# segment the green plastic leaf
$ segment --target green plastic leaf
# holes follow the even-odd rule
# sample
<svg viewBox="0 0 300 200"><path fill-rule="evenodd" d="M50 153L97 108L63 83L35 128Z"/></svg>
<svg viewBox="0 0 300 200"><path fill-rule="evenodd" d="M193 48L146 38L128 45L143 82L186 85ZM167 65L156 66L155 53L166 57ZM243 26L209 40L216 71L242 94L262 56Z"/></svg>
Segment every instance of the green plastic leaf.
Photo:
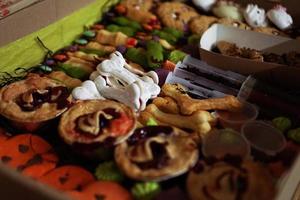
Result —
<svg viewBox="0 0 300 200"><path fill-rule="evenodd" d="M274 118L272 121L273 125L282 132L284 132L291 128L292 124L291 120L289 118L285 117L276 117L278 118Z"/></svg>
<svg viewBox="0 0 300 200"><path fill-rule="evenodd" d="M111 32L121 32L130 37L134 36L136 31L132 28L128 27L124 27L113 24L111 24L107 26L106 29Z"/></svg>
<svg viewBox="0 0 300 200"><path fill-rule="evenodd" d="M169 55L168 60L169 60L174 63L176 64L178 62L183 60L187 54L179 50L173 50Z"/></svg>
<svg viewBox="0 0 300 200"><path fill-rule="evenodd" d="M151 200L155 198L160 192L161 191L161 187L160 187L159 183L155 182L143 182L141 183L137 183L132 187L131 191L134 198L134 199L139 200Z"/></svg>
<svg viewBox="0 0 300 200"><path fill-rule="evenodd" d="M161 66L161 62L163 62L164 58L163 52L163 48L158 42L152 41L148 41L147 44L147 52L146 57L147 55L147 61L148 67L153 69L158 68Z"/></svg>
<svg viewBox="0 0 300 200"><path fill-rule="evenodd" d="M161 38L161 39L165 39L167 41L171 44L173 45L177 42L177 38L170 34L169 33L158 30L154 30L153 32L152 30L152 34L157 36Z"/></svg>
<svg viewBox="0 0 300 200"><path fill-rule="evenodd" d="M113 19L113 22L121 26L125 26L130 27L134 29L136 30L134 31L141 30L142 30L142 28L140 24L138 22L127 19L129 18L123 17L117 17Z"/></svg>
<svg viewBox="0 0 300 200"><path fill-rule="evenodd" d="M166 27L161 30L163 31L170 34L177 39L181 38L182 36L183 38L184 33L181 31L174 28L168 27Z"/></svg>
<svg viewBox="0 0 300 200"><path fill-rule="evenodd" d="M298 129L294 129L289 131L288 130L287 137L295 142L300 143L300 128L296 128Z"/></svg>
<svg viewBox="0 0 300 200"><path fill-rule="evenodd" d="M139 48L129 48L126 53L125 56L125 58L144 67L147 67L147 60L146 53L143 49Z"/></svg>
<svg viewBox="0 0 300 200"><path fill-rule="evenodd" d="M116 164L112 161L107 161L109 162L105 162L98 165L95 171L95 175L98 180L109 181L113 181L120 182L124 180L124 176L123 175L118 168Z"/></svg>
<svg viewBox="0 0 300 200"><path fill-rule="evenodd" d="M59 68L60 68L68 75L74 78L82 79L86 79L89 75L89 72L88 72L82 68L70 65L71 64L60 63L58 64Z"/></svg>

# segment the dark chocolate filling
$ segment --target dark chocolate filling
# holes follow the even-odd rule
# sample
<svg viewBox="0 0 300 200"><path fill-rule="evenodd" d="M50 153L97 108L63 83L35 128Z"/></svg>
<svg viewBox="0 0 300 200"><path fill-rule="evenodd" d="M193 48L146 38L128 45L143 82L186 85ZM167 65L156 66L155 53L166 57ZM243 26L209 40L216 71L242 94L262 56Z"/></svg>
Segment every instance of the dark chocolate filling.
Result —
<svg viewBox="0 0 300 200"><path fill-rule="evenodd" d="M153 169L160 169L166 166L167 165L170 158L166 150L167 142L163 143L151 142L150 146L152 153L154 159L150 161L144 162L136 162L134 163L140 167L138 168L144 169L142 170ZM147 126L142 128L136 129L132 136L127 140L128 145L130 146L139 144L140 145L144 145L141 143L145 143L148 138L157 136L161 134L169 135L173 133L173 128L169 126Z"/></svg>
<svg viewBox="0 0 300 200"><path fill-rule="evenodd" d="M226 171L222 173L222 174L217 177L216 181L216 185L217 189L221 189L221 180L227 176L229 176L229 183L230 189L233 193L234 189L234 180L233 175L234 177L234 171L232 170L228 170L230 171Z"/></svg>
<svg viewBox="0 0 300 200"><path fill-rule="evenodd" d="M169 126L149 126L137 129L136 129L132 136L127 140L127 143L130 145L134 145L138 143L139 142L143 142L147 139L151 137L154 137L160 134L164 134L168 135L172 134L173 130L173 128Z"/></svg>
<svg viewBox="0 0 300 200"><path fill-rule="evenodd" d="M207 185L206 187L205 185L202 189L203 192L206 197L208 197L208 199L212 200L216 200L213 196L212 197L208 191Z"/></svg>
<svg viewBox="0 0 300 200"><path fill-rule="evenodd" d="M167 153L166 148L167 143L163 143L163 144L155 142L151 142L150 146L152 153L154 159L150 161L144 162L135 162L135 164L139 166L139 168L144 170L153 169L160 169L166 166L167 165L170 158Z"/></svg>
<svg viewBox="0 0 300 200"><path fill-rule="evenodd" d="M20 106L22 110L26 112L30 112L35 110L41 107L43 103L56 103L57 107L57 109L62 109L69 106L70 102L69 103L68 98L70 94L67 88L63 86L59 86L57 87L52 87L54 88L49 87L42 91L42 92L36 89L34 89L20 95L17 99L16 103ZM28 102L24 100L24 95L31 95L32 97L32 101Z"/></svg>
<svg viewBox="0 0 300 200"><path fill-rule="evenodd" d="M198 174L203 172L205 168L203 164L203 162L202 164L199 160L197 163L192 169L194 173Z"/></svg>
<svg viewBox="0 0 300 200"><path fill-rule="evenodd" d="M230 171L226 171L219 175L216 179L216 189L221 190L221 181L224 177L228 176L229 177L228 182L229 187L231 192L235 192L236 190L236 195L235 199L238 200L242 199L243 195L247 189L248 185L247 177L244 176L240 174L235 178L234 176L235 172L232 170L228 170ZM209 192L207 186L205 186L202 188L204 195L205 195L210 199L214 199Z"/></svg>

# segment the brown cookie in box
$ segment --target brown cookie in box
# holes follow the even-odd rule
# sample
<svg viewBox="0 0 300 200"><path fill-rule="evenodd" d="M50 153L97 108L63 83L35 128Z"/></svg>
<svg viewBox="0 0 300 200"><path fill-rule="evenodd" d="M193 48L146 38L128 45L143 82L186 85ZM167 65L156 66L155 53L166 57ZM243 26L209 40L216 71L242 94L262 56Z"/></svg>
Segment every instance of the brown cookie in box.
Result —
<svg viewBox="0 0 300 200"><path fill-rule="evenodd" d="M182 31L187 31L188 27L188 23L189 23L191 19L198 16L198 14L195 10L195 9L189 6L179 2L165 2L160 5L157 10L157 14L165 26L175 28Z"/></svg>
<svg viewBox="0 0 300 200"><path fill-rule="evenodd" d="M201 35L212 25L216 23L217 23L218 19L215 17L202 15L197 17L196 17L191 20L189 24L189 27L192 33L194 34Z"/></svg>
<svg viewBox="0 0 300 200"><path fill-rule="evenodd" d="M239 48L236 44L224 41L219 41L216 45L218 50L219 50L222 55L231 56L237 57L250 59L254 61L263 62L263 56L260 51L254 50L256 49L244 48Z"/></svg>

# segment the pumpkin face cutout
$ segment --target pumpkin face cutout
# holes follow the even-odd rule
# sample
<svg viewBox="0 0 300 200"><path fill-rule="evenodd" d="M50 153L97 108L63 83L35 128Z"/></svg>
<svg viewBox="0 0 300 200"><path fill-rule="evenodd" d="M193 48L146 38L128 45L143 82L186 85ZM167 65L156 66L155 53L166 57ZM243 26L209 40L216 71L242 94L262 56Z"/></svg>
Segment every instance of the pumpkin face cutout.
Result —
<svg viewBox="0 0 300 200"><path fill-rule="evenodd" d="M30 134L23 134L19 135L9 138L1 137L2 143L0 141L0 158L3 163L11 167L16 169L23 174L27 175L33 178L37 178L41 176L45 173L55 168L58 161L58 157L53 151L52 146L43 139L37 136Z"/></svg>

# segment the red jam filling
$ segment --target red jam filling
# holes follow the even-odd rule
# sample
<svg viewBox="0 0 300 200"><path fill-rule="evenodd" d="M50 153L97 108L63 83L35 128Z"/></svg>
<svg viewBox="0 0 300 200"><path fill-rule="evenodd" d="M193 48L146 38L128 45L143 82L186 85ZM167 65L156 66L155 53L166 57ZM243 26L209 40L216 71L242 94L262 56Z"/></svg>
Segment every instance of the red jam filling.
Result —
<svg viewBox="0 0 300 200"><path fill-rule="evenodd" d="M133 123L133 120L128 117L125 112L117 112L115 109L109 108L103 110L103 111L104 112L99 115L99 124L93 124L89 121L89 117L91 117L96 114L94 113L88 114L78 117L76 121L76 127L75 129L77 133L78 134L85 137L92 138L90 139L95 138L102 134L104 130L108 131L110 133L110 137L116 137L124 135L126 135L131 128ZM95 127L99 126L99 131L96 133L92 134L82 129L79 124L79 121L83 121L84 124L88 126Z"/></svg>

